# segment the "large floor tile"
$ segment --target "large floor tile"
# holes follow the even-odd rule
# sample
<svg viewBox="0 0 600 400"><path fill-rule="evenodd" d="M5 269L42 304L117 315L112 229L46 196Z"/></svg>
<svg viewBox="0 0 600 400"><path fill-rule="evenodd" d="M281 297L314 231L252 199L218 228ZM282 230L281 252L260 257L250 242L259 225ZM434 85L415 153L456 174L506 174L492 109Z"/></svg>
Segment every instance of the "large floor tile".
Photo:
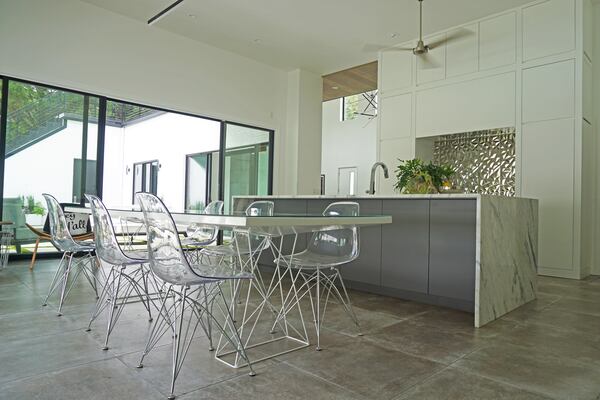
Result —
<svg viewBox="0 0 600 400"><path fill-rule="evenodd" d="M62 370L11 383L0 388L0 397L13 400L54 400L58 399L65 400L97 400L116 399L145 400L164 399L164 396L145 381L137 378L133 372L116 359L96 362Z"/></svg>
<svg viewBox="0 0 600 400"><path fill-rule="evenodd" d="M498 400L546 400L549 398L529 392L463 371L452 368L447 368L424 382L409 390L396 400Z"/></svg>
<svg viewBox="0 0 600 400"><path fill-rule="evenodd" d="M360 338L355 338L352 342L347 344L327 347L320 351L302 351L294 352L280 358L284 362L369 398L378 399L391 399L399 393L423 380L443 368L442 364L416 357L397 351L382 347Z"/></svg>
<svg viewBox="0 0 600 400"><path fill-rule="evenodd" d="M407 353L439 362L448 365L467 354L473 351L482 345L482 341L472 336L445 332L423 324L414 324L404 321L387 327L377 331L365 337L366 339L371 340L383 346Z"/></svg>
<svg viewBox="0 0 600 400"><path fill-rule="evenodd" d="M507 344L497 344L478 350L457 361L454 365L501 382L517 386L525 390L545 395L552 398L573 400L594 399L600 394L600 380L597 379L600 374L600 367L582 363L569 357L560 357L544 351L533 350Z"/></svg>
<svg viewBox="0 0 600 400"><path fill-rule="evenodd" d="M234 400L246 400L250 399L273 400L285 399L290 400L304 400L308 399L331 400L358 400L364 398L344 388L326 381L315 376L294 368L281 368L280 364L263 370L257 376L250 378L246 376L242 376L222 382L204 389L199 390L180 397L181 400L219 400L223 399Z"/></svg>
<svg viewBox="0 0 600 400"><path fill-rule="evenodd" d="M194 340L190 348L177 380L176 393L184 393L199 389L238 376L245 376L249 379L247 367L236 369L230 367L214 358L214 352L208 352L208 341L204 336ZM137 352L125 355L119 357L126 365L134 369L136 376L148 382L164 394L168 394L171 380L172 348L169 344L155 349L144 359L144 367L140 369L135 368L139 362L141 353ZM258 373L271 363L267 361L256 365L254 370Z"/></svg>
<svg viewBox="0 0 600 400"><path fill-rule="evenodd" d="M58 317L54 309L38 307L38 310L0 315L0 344L8 340L19 340L27 338L31 338L78 330L78 324L64 317Z"/></svg>
<svg viewBox="0 0 600 400"><path fill-rule="evenodd" d="M79 331L75 331L60 334L27 338L0 343L0 363L3 367L0 376L0 384L13 380L53 371L94 361L109 358L108 354L99 350L97 343Z"/></svg>

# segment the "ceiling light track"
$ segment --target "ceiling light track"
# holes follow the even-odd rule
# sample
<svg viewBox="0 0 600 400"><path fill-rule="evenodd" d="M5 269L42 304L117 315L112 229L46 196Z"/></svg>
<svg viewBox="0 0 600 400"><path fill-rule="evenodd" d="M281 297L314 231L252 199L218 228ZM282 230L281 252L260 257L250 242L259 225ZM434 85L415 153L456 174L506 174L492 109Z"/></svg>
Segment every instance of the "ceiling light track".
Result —
<svg viewBox="0 0 600 400"><path fill-rule="evenodd" d="M152 25L167 15L175 8L183 2L185 0L176 0L176 1L160 12L148 20L147 23L148 25Z"/></svg>

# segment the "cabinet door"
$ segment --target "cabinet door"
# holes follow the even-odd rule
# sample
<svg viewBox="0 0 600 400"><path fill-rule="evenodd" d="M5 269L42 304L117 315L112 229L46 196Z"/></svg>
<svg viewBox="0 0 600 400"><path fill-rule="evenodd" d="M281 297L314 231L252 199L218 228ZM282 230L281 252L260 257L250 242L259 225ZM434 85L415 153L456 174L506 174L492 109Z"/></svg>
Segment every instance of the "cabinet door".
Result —
<svg viewBox="0 0 600 400"><path fill-rule="evenodd" d="M344 279L356 282L379 286L381 282L381 226L373 226L359 228L359 239L360 253L358 258L354 261L341 267L340 270ZM382 215L382 200L358 200L360 207L360 213L363 215ZM308 214L320 214L334 200L309 200L308 209ZM338 201L353 201L352 199Z"/></svg>
<svg viewBox="0 0 600 400"><path fill-rule="evenodd" d="M428 287L429 217L430 200L384 200L382 206L382 215L392 215L392 224L382 225L382 237L381 241L382 255L382 285L386 287L404 290L426 294Z"/></svg>
<svg viewBox="0 0 600 400"><path fill-rule="evenodd" d="M429 294L449 298L469 301L473 302L475 293L476 251L476 200L441 200L431 200L430 215L430 235L429 284Z"/></svg>

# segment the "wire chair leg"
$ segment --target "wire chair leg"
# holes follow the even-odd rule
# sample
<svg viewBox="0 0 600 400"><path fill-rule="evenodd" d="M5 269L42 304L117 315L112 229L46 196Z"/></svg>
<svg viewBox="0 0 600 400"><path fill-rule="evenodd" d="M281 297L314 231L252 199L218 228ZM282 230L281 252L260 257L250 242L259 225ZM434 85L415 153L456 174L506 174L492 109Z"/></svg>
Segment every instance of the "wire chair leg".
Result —
<svg viewBox="0 0 600 400"><path fill-rule="evenodd" d="M317 270L316 295L316 314L313 314L315 322L316 333L317 339L317 343L316 350L321 352L320 341L320 330L321 326L320 311L321 283L321 274L320 270ZM315 311L315 308L312 309Z"/></svg>
<svg viewBox="0 0 600 400"><path fill-rule="evenodd" d="M208 295L207 294L206 285L203 285L204 303L204 304L206 311L206 321L207 319L206 326L207 334L209 342L209 351L214 351L215 349L214 348L212 334L212 322L210 316L210 312Z"/></svg>
<svg viewBox="0 0 600 400"><path fill-rule="evenodd" d="M115 268L114 270L114 266L112 266L108 276L105 281L104 285L101 290L99 298L97 299L95 308L90 318L88 326L86 330L87 332L91 331L91 325L105 308L106 308L108 303L110 303L108 296L109 287L113 284Z"/></svg>
<svg viewBox="0 0 600 400"><path fill-rule="evenodd" d="M111 299L109 307L109 313L104 347L101 349L105 351L109 349L108 344L109 337L112 330L113 324L113 320L115 316L115 310L121 283L122 275L121 271L114 271L118 275L116 279L117 280L116 285L114 291L111 295Z"/></svg>
<svg viewBox="0 0 600 400"><path fill-rule="evenodd" d="M333 286L345 309L345 310L353 321L356 326L358 330L358 336L363 336L362 328L353 307L345 285L342 277L340 271L336 269L336 276L339 280L340 284L342 288L344 298L342 298L342 295L337 288ZM335 278L332 280L335 281Z"/></svg>
<svg viewBox="0 0 600 400"><path fill-rule="evenodd" d="M54 292L58 286L59 278L60 275L61 277L61 272L62 270L64 274L63 268L65 267L65 260L67 257L68 253L63 253L63 255L58 265L52 281L49 288L47 295L42 305L43 306L47 306L47 302L50 297Z"/></svg>
<svg viewBox="0 0 600 400"><path fill-rule="evenodd" d="M68 279L70 272L72 264L73 259L73 255L71 252L68 257L68 261L62 278L62 283L60 299L59 303L59 307L57 315L62 317L62 309L64 301L66 297L66 292L68 283Z"/></svg>

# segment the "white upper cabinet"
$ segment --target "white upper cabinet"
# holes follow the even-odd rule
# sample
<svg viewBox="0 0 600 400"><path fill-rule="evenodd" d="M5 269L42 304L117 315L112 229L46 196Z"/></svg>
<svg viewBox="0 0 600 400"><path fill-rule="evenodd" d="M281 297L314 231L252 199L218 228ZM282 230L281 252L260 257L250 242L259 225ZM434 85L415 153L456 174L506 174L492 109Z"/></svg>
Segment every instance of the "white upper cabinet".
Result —
<svg viewBox="0 0 600 400"><path fill-rule="evenodd" d="M412 134L412 93L398 96L388 97L380 99L380 112L379 117L380 139L388 139L410 137Z"/></svg>
<svg viewBox="0 0 600 400"><path fill-rule="evenodd" d="M523 71L523 123L547 120L573 117L575 108L575 64L574 60L560 62L527 69Z"/></svg>
<svg viewBox="0 0 600 400"><path fill-rule="evenodd" d="M515 72L504 74L442 86L418 92L416 96L416 137L423 137L480 130L515 126Z"/></svg>
<svg viewBox="0 0 600 400"><path fill-rule="evenodd" d="M445 76L446 46L447 45L443 44L432 49L427 53L420 56L416 56L417 60L417 83L422 84L434 81L444 80ZM425 41L425 45L432 43L442 41L446 38L445 34L428 37Z"/></svg>
<svg viewBox="0 0 600 400"><path fill-rule="evenodd" d="M523 9L523 55L524 61L526 61L561 53L575 49L575 5L574 0L548 0L548 1L530 6Z"/></svg>
<svg viewBox="0 0 600 400"><path fill-rule="evenodd" d="M486 70L508 65L514 64L516 60L516 13L510 13L479 22L479 66L480 70Z"/></svg>
<svg viewBox="0 0 600 400"><path fill-rule="evenodd" d="M414 55L409 51L402 51L392 49L385 51L380 54L380 65L381 63L379 84L380 92L384 94L392 90L408 88L412 86L413 78L413 71Z"/></svg>
<svg viewBox="0 0 600 400"><path fill-rule="evenodd" d="M448 32L448 36L457 35L457 39L448 42L446 49L446 76L451 77L476 72L478 67L478 33L477 35L478 28L477 24L471 25Z"/></svg>

